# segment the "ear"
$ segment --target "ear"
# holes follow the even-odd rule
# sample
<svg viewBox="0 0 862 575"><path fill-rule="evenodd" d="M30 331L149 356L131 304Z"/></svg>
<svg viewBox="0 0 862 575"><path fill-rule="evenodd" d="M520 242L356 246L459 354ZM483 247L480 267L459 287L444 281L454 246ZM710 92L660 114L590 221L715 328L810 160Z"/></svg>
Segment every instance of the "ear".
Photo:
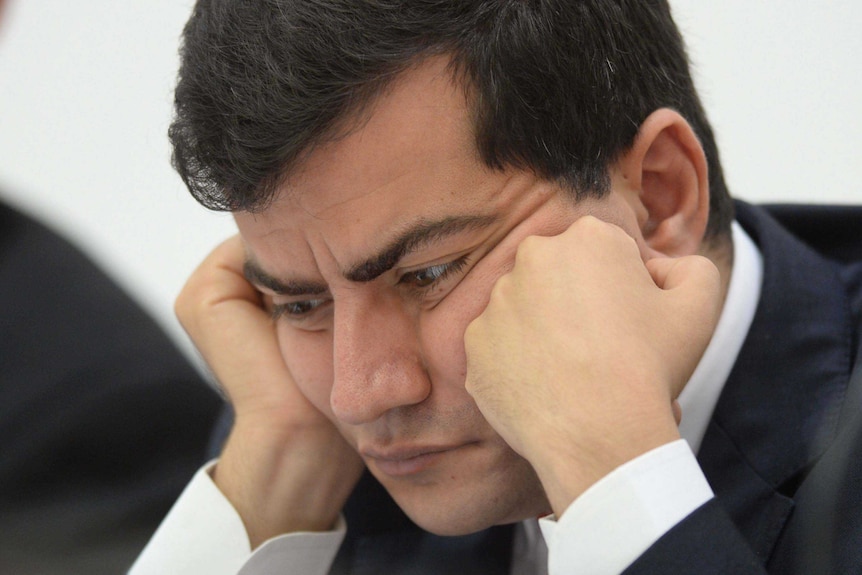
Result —
<svg viewBox="0 0 862 575"><path fill-rule="evenodd" d="M625 200L630 204L637 216L638 224L647 247L666 256L679 256L697 253L700 249L709 214L708 169L704 151L692 128L680 114L670 109L659 109L651 114L642 124L632 146L616 163L612 176L615 191L621 191Z"/></svg>

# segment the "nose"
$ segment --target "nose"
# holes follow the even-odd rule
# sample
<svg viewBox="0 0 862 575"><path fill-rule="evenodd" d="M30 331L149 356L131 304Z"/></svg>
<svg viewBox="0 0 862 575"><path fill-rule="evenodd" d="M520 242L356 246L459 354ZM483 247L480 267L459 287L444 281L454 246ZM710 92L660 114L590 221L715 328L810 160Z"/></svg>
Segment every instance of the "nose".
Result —
<svg viewBox="0 0 862 575"><path fill-rule="evenodd" d="M342 422L355 425L374 421L390 410L420 403L430 395L431 385L420 351L417 320L404 310L398 301L366 301L342 302L334 309L333 356L333 383L330 399L332 413Z"/></svg>

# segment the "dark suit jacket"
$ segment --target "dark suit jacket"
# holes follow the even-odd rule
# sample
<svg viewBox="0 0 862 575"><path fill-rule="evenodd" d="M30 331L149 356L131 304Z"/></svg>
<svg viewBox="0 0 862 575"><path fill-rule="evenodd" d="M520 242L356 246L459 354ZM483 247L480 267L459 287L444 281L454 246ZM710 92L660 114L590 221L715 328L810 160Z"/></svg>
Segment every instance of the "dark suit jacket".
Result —
<svg viewBox="0 0 862 575"><path fill-rule="evenodd" d="M772 211L833 261L826 259L787 233L762 211L740 204L737 217L764 254L764 290L750 332L719 401L700 450L699 461L717 497L673 529L627 570L626 574L677 573L705 574L762 572L799 574L862 573L862 366L859 362L860 313L862 298L862 208L849 208L776 206Z"/></svg>
<svg viewBox="0 0 862 575"><path fill-rule="evenodd" d="M204 462L206 442L222 403L149 316L78 250L45 227L0 202L0 452L0 573L28 574L119 573L127 569L193 473Z"/></svg>
<svg viewBox="0 0 862 575"><path fill-rule="evenodd" d="M666 573L729 574L768 572L786 574L862 573L862 364L857 365L862 303L862 208L771 206L767 211L738 202L737 218L759 247L764 257L764 286L753 324L719 401L699 452L699 461L717 496L664 536L625 572L629 575ZM381 573L509 573L512 526L497 527L466 537L439 537L424 532L409 521L375 480L366 473L344 509L350 529L330 573L358 575ZM796 237L774 220L774 216L793 228Z"/></svg>

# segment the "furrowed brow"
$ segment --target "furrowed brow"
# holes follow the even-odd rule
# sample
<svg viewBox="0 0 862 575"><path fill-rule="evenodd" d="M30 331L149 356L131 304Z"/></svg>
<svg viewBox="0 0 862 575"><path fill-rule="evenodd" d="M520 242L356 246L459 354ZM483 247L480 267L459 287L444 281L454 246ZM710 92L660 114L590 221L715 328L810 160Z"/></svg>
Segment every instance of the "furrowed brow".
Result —
<svg viewBox="0 0 862 575"><path fill-rule="evenodd" d="M344 275L348 280L356 282L370 282L392 268L406 255L434 242L455 234L488 226L497 220L494 216L482 215L463 216L449 217L433 221L422 221L409 228L376 255L350 268Z"/></svg>
<svg viewBox="0 0 862 575"><path fill-rule="evenodd" d="M252 284L270 289L275 293L279 295L296 296L315 295L323 293L327 291L327 286L316 282L296 281L283 281L273 276L261 268L260 264L254 260L249 258L244 263L243 270L245 278Z"/></svg>

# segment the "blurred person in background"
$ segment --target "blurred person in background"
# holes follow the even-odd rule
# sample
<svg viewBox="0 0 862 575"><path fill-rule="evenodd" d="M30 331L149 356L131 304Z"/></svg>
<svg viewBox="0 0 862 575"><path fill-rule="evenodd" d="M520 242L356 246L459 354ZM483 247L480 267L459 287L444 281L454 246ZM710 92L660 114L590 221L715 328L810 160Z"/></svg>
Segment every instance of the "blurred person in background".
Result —
<svg viewBox="0 0 862 575"><path fill-rule="evenodd" d="M191 474L203 462L208 435L222 403L218 397L151 317L75 246L28 215L3 201L0 189L0 574L117 574L129 566Z"/></svg>

